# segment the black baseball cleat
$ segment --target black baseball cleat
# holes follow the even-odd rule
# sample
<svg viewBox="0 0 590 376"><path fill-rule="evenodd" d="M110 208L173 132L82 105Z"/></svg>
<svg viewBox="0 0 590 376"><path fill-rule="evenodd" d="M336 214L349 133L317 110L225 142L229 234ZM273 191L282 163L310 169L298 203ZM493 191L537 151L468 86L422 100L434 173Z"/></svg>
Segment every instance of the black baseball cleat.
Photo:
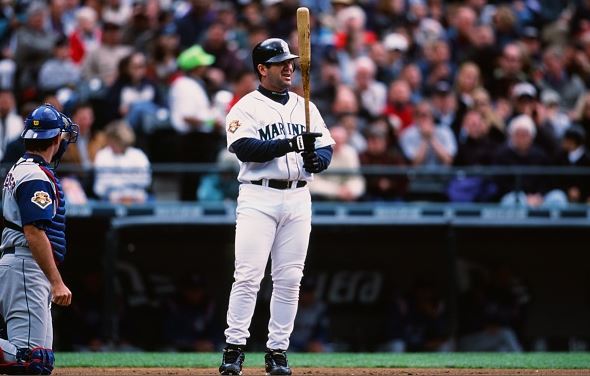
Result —
<svg viewBox="0 0 590 376"><path fill-rule="evenodd" d="M222 363L219 368L219 373L222 375L242 375L242 365L245 358L245 354L242 347L235 345L227 345L223 351Z"/></svg>
<svg viewBox="0 0 590 376"><path fill-rule="evenodd" d="M265 356L265 365L266 375L291 375L292 373L291 369L288 365L287 355L285 350L275 349L267 349Z"/></svg>

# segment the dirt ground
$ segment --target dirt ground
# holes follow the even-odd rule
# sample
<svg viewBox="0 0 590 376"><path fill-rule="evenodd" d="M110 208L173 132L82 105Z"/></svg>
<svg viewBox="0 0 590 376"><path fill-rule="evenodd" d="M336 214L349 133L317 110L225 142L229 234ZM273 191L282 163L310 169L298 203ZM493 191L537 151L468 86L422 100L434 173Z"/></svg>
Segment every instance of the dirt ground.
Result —
<svg viewBox="0 0 590 376"><path fill-rule="evenodd" d="M538 370L532 369L482 369L422 368L418 369L412 368L316 368L297 368L293 370L293 375L327 375L332 376L339 375L362 376L368 375L375 376L387 375L414 376L445 376L464 375L487 376L509 375L528 376L584 375L590 376L590 369L577 370L545 369ZM206 375L218 375L217 368L59 368L54 370L53 375L100 375L104 376L141 375L189 375L193 376ZM243 374L244 376L265 374L263 368L245 368Z"/></svg>

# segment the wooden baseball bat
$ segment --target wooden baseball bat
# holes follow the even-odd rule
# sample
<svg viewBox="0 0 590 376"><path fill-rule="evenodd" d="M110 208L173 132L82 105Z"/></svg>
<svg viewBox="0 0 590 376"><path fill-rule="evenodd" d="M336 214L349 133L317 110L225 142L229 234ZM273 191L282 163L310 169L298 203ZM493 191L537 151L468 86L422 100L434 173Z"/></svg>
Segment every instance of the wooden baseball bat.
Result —
<svg viewBox="0 0 590 376"><path fill-rule="evenodd" d="M300 63L303 88L303 93L305 108L305 128L306 132L310 132L310 111L309 107L310 97L310 78L311 56L310 29L310 20L309 9L305 7L299 7L297 10L297 26Z"/></svg>

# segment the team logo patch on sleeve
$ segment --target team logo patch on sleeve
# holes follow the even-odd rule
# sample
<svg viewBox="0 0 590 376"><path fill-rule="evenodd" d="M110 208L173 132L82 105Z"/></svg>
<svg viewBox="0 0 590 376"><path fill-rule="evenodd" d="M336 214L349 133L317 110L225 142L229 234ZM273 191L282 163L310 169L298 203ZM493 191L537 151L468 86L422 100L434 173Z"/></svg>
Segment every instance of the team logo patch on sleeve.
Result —
<svg viewBox="0 0 590 376"><path fill-rule="evenodd" d="M229 123L228 131L232 133L235 133L236 131L241 125L239 121L240 120L234 120Z"/></svg>
<svg viewBox="0 0 590 376"><path fill-rule="evenodd" d="M47 192L43 191L36 191L31 199L31 203L32 202L38 206L43 209L47 208L52 202L52 200L50 196Z"/></svg>

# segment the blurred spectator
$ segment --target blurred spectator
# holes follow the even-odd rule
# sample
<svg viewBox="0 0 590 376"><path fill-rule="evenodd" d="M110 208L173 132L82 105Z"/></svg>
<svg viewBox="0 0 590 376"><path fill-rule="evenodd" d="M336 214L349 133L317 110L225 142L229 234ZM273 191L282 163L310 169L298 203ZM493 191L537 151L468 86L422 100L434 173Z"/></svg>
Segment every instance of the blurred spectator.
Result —
<svg viewBox="0 0 590 376"><path fill-rule="evenodd" d="M392 123L395 124L399 132L403 131L413 123L413 116L414 108L411 102L411 86L404 80L396 80L391 83L388 90L388 102L384 113L392 118Z"/></svg>
<svg viewBox="0 0 590 376"><path fill-rule="evenodd" d="M480 72L484 72L482 78L486 79L493 74L498 56L498 49L493 28L489 25L482 24L475 27L471 36L472 46L465 58L465 62L470 61L476 64L479 68ZM485 80L484 84L488 84L487 80Z"/></svg>
<svg viewBox="0 0 590 376"><path fill-rule="evenodd" d="M410 88L411 93L410 97L410 101L414 104L422 100L423 94L423 89L422 74L420 70L416 64L406 64L402 70L400 78L408 83Z"/></svg>
<svg viewBox="0 0 590 376"><path fill-rule="evenodd" d="M87 52L100 46L101 32L97 25L97 16L96 12L92 7L85 6L78 9L76 13L76 24L74 29L69 36L70 51L72 60L77 64L80 64L84 59Z"/></svg>
<svg viewBox="0 0 590 376"><path fill-rule="evenodd" d="M236 178L239 171L239 161L236 156L225 149L221 149L218 159L217 165L219 172L203 176L200 182L197 192L197 200L204 202L224 201L226 200L233 201L237 199L239 188L239 183Z"/></svg>
<svg viewBox="0 0 590 376"><path fill-rule="evenodd" d="M227 111L245 95L250 92L256 89L257 85L257 77L251 70L247 69L236 74L234 79L232 82L231 90L233 94L233 96L228 106Z"/></svg>
<svg viewBox="0 0 590 376"><path fill-rule="evenodd" d="M424 77L424 83L425 89L430 90L440 81L452 81L454 74L455 68L451 61L451 56L448 44L443 40L436 40L426 43L423 47L423 51L424 57L418 61L422 73Z"/></svg>
<svg viewBox="0 0 590 376"><path fill-rule="evenodd" d="M470 62L466 62L461 65L458 72L455 80L455 84L457 100L457 112L454 121L451 125L454 133L456 137L459 137L462 119L467 110L473 107L474 103L474 99L473 96L475 91L480 85L480 79L481 73L478 66Z"/></svg>
<svg viewBox="0 0 590 376"><path fill-rule="evenodd" d="M213 64L210 66L218 69L230 80L234 79L237 73L238 73L245 68L241 63L238 57L235 47L228 42L227 37L228 30L219 22L212 23L207 30L202 44L203 50L215 57Z"/></svg>
<svg viewBox="0 0 590 376"><path fill-rule="evenodd" d="M109 22L105 22L102 27L102 32L101 43L96 47L88 51L84 56L82 67L82 75L84 79L88 81L95 78L100 79L102 85L109 86L113 83L117 76L117 68L120 60L129 55L132 51L131 47L120 44L121 40L121 28L120 24Z"/></svg>
<svg viewBox="0 0 590 376"><path fill-rule="evenodd" d="M213 2L212 0L189 0L190 6L187 12L176 21L176 25L180 36L180 45L182 49L186 49L201 41L202 38L206 31L216 18L216 13L212 6Z"/></svg>
<svg viewBox="0 0 590 376"><path fill-rule="evenodd" d="M367 134L367 149L359 156L362 167L374 165L385 166L405 166L406 162L396 142L392 142L394 145L390 147L389 135L388 130L390 127L385 120L374 122L369 128ZM382 174L377 175L371 174L365 175L366 185L366 189L364 199L374 201L402 200L406 192L408 183L405 176Z"/></svg>
<svg viewBox="0 0 590 376"><path fill-rule="evenodd" d="M389 86L399 75L405 63L405 55L409 47L409 45L407 37L399 33L390 33L384 37L382 43L375 43L371 48L371 56L375 61L377 65L377 71L376 78L380 81Z"/></svg>
<svg viewBox="0 0 590 376"><path fill-rule="evenodd" d="M509 138L507 142L498 149L493 164L505 166L545 166L549 164L549 159L546 153L533 143L537 131L533 120L527 115L519 115L510 122L508 129ZM547 177L532 175L524 175L519 178L520 183L517 187L514 181L514 177L496 177L502 204L509 205L526 205L536 207L543 205L566 205L567 197L562 191L555 189Z"/></svg>
<svg viewBox="0 0 590 376"><path fill-rule="evenodd" d="M459 139L457 152L453 164L456 166L484 166L492 164L498 144L492 140L489 134L490 125L485 122L481 114L475 110L470 110L464 115L461 130L462 137ZM496 188L494 184L484 176L463 176L454 178L449 184L447 191L450 201L455 202L485 202L491 200L496 195Z"/></svg>
<svg viewBox="0 0 590 376"><path fill-rule="evenodd" d="M170 108L171 123L176 133L177 147L176 145L177 160L183 162L214 162L224 137L220 137L224 126L219 122L206 91L204 80L209 66L214 62L215 58L203 50L201 46L195 45L181 53L177 60L178 67L183 71L183 75L175 79L170 86L169 96L168 100ZM200 178L194 174L184 176L181 191L181 200L194 200Z"/></svg>
<svg viewBox="0 0 590 376"><path fill-rule="evenodd" d="M25 151L23 140L21 139L19 133L19 137L9 142L6 146L2 160L2 163L8 163L12 164L18 161ZM38 106L37 102L29 101L31 102L25 102L21 107L20 111L20 115L21 119L25 118ZM23 129L25 124L22 124Z"/></svg>
<svg viewBox="0 0 590 376"><path fill-rule="evenodd" d="M329 340L329 318L326 305L321 301L317 297L316 285L307 278L301 284L297 314L295 318L293 331L290 338L290 349L297 352L311 352L315 353L333 351Z"/></svg>
<svg viewBox="0 0 590 376"><path fill-rule="evenodd" d="M587 93L581 97L580 97L572 114L572 120L574 123L579 125L583 128L587 135L590 134L590 93ZM585 144L586 148L590 150L590 137L586 137L586 142Z"/></svg>
<svg viewBox="0 0 590 376"><path fill-rule="evenodd" d="M48 0L49 8L49 18L48 16L49 29L57 35L65 35L68 30L66 26L64 17L66 9L66 0Z"/></svg>
<svg viewBox="0 0 590 376"><path fill-rule="evenodd" d="M80 103L73 109L71 118L73 122L79 126L79 133L77 142L69 146L61 160L63 163L72 164L83 170L92 168L94 165L95 158L99 150L106 146L107 142L103 131L93 129L94 121L94 109L87 103ZM93 177L87 170L75 175L88 197L94 196L93 189Z"/></svg>
<svg viewBox="0 0 590 376"><path fill-rule="evenodd" d="M346 7L336 14L335 46L337 51L337 55L343 83L350 85L354 82L354 60L359 57L367 54L368 50L368 46L375 42L377 38L373 32L366 30L365 26L366 18L366 13L360 6L354 5Z"/></svg>
<svg viewBox="0 0 590 376"><path fill-rule="evenodd" d="M150 64L150 70L148 74L155 79L159 86L160 90L164 93L168 92L170 84L174 79L178 69L176 61L179 51L179 43L180 39L177 33L176 27L174 23L169 23L161 28L156 38L151 46L150 57L148 60Z"/></svg>
<svg viewBox="0 0 590 376"><path fill-rule="evenodd" d="M515 85L512 90L512 100L514 111L512 116L525 115L531 117L534 122L536 130L535 140L534 141L536 145L543 149L549 159L549 163L553 163L559 148L558 141L555 135L552 124L547 121L545 108L542 103L539 103L537 99L537 90L533 85L527 82L522 82Z"/></svg>
<svg viewBox="0 0 590 376"><path fill-rule="evenodd" d="M505 141L505 120L509 115L508 111L512 109L507 101L506 103L505 110L502 110L502 101L497 105L492 104L488 91L481 86L473 91L473 109L479 112L488 127L490 138L497 143L501 143ZM459 139L463 136L460 134Z"/></svg>
<svg viewBox="0 0 590 376"><path fill-rule="evenodd" d="M130 6L130 2L123 0L107 0L103 2L101 12L102 10L101 19L106 23L114 23L118 25L125 25L128 21L131 16L132 10Z"/></svg>
<svg viewBox="0 0 590 376"><path fill-rule="evenodd" d="M492 24L495 30L497 44L501 47L516 40L518 36L518 21L512 7L506 4L500 4L496 6L495 11L492 16Z"/></svg>
<svg viewBox="0 0 590 376"><path fill-rule="evenodd" d="M551 89L557 92L561 100L560 105L565 111L569 111L573 109L578 98L584 94L586 90L584 83L580 77L576 74L572 74L566 70L562 49L557 46L551 46L543 51L543 75L538 85L545 89Z"/></svg>
<svg viewBox="0 0 590 376"><path fill-rule="evenodd" d="M206 91L204 79L207 69L215 61L215 57L205 52L201 46L196 45L182 52L177 60L178 67L185 73L182 76L175 79L171 85L169 95L169 100L172 124L178 133L185 134L191 131L198 130L202 132L211 132L215 126L210 101Z"/></svg>
<svg viewBox="0 0 590 376"><path fill-rule="evenodd" d="M447 32L447 38L453 61L460 62L465 60L465 54L472 45L472 37L474 33L476 22L476 14L473 9L467 6L461 6L455 10L455 15L449 15L449 18L451 25Z"/></svg>
<svg viewBox="0 0 590 376"><path fill-rule="evenodd" d="M494 159L495 151L498 145L490 138L489 133L490 125L486 123L481 113L475 110L470 110L464 115L461 127L461 137L458 143L457 153L454 160L454 165L459 166L470 166L477 165L481 166L490 165Z"/></svg>
<svg viewBox="0 0 590 376"><path fill-rule="evenodd" d="M14 37L14 58L17 68L17 86L21 93L23 99L32 99L37 95L36 90L37 78L41 67L44 62L51 57L57 34L44 28L48 13L48 9L46 4L41 1L33 1L27 9L27 18L26 22L23 26L16 30Z"/></svg>
<svg viewBox="0 0 590 376"><path fill-rule="evenodd" d="M559 164L564 166L579 167L590 167L590 156L585 146L586 140L586 132L580 126L574 125L566 129L561 142L562 150L559 160ZM567 194L570 203L590 203L590 180L588 176L578 175L564 176L563 189Z"/></svg>
<svg viewBox="0 0 590 376"><path fill-rule="evenodd" d="M522 30L520 34L520 41L523 48L525 54L529 59L533 69L535 69L540 66L542 57L541 55L542 49L539 31L536 27L532 26L525 26Z"/></svg>
<svg viewBox="0 0 590 376"><path fill-rule="evenodd" d="M338 89L341 85L341 73L336 60L335 53L326 53L320 63L320 71L318 81L311 93L312 99L326 120L327 124L333 124L335 120L333 115L331 115L332 110L332 106L335 101Z"/></svg>
<svg viewBox="0 0 590 376"><path fill-rule="evenodd" d="M387 89L385 85L375 79L376 68L375 63L369 58L365 56L356 59L355 64L355 80L354 89L359 97L359 116L363 117L368 121L372 121L382 114L385 108L387 97Z"/></svg>
<svg viewBox="0 0 590 376"><path fill-rule="evenodd" d="M139 149L132 147L135 141L135 136L131 128L123 121L116 121L109 124L105 129L107 143L106 147L97 152L95 160L96 177L94 183L94 192L100 199L115 203L131 204L136 203L142 203L148 200L148 192L151 182L150 162L145 154Z"/></svg>
<svg viewBox="0 0 590 376"><path fill-rule="evenodd" d="M122 32L122 43L133 47L137 51L147 53L148 49L148 45L152 44L160 27L159 21L160 19L160 2L152 0L134 0L131 4L131 14L129 20L124 26Z"/></svg>
<svg viewBox="0 0 590 376"><path fill-rule="evenodd" d="M357 152L348 143L348 133L342 126L335 126L330 129L331 134L335 141L333 157L330 166L331 169L346 169L351 171L345 174L335 174L315 175L313 180L310 185L310 190L311 194L321 199L327 200L350 201L354 201L361 197L365 190L365 182L363 177L359 174L354 172L359 169L360 164Z"/></svg>
<svg viewBox="0 0 590 376"><path fill-rule="evenodd" d="M202 352L211 352L215 350L217 328L214 321L215 315L215 304L211 297L206 281L198 275L188 275L179 279L176 285L176 296L167 303L163 320L163 335L166 346L175 351Z"/></svg>
<svg viewBox="0 0 590 376"><path fill-rule="evenodd" d="M449 83L446 81L439 81L434 85L431 97L431 101L434 113L435 121L439 126L450 127L455 121L457 106L456 98Z"/></svg>
<svg viewBox="0 0 590 376"><path fill-rule="evenodd" d="M348 134L347 143L355 149L358 154L366 149L366 140L362 134L364 127L363 119L357 116L359 106L357 98L353 90L345 85L339 85L336 89L335 98L332 107L332 116L326 116L326 124L339 125L344 127Z"/></svg>
<svg viewBox="0 0 590 376"><path fill-rule="evenodd" d="M451 165L457 149L455 138L449 128L438 126L434 123L434 120L431 103L424 101L417 104L413 116L414 120L414 124L402 132L400 138L400 144L405 155L414 166L434 166Z"/></svg>
<svg viewBox="0 0 590 376"><path fill-rule="evenodd" d="M117 80L108 88L106 99L106 103L109 113L106 119L107 122L117 119L125 119L134 130L137 135L143 135L146 131L148 126L148 122L156 118L160 106L166 101L162 98L156 85L152 80L146 77L147 67L146 56L140 52L135 52L119 60Z"/></svg>
<svg viewBox="0 0 590 376"><path fill-rule="evenodd" d="M377 32L385 30L389 28L396 28L405 25L407 21L407 8L406 1L402 0L386 1L381 1L374 2L375 7L371 13L373 17L369 17L369 27Z"/></svg>
<svg viewBox="0 0 590 376"><path fill-rule="evenodd" d="M489 91L493 99L502 98L510 98L510 91L513 85L519 82L526 81L528 77L524 71L524 58L522 50L517 44L510 43L503 47L501 56L498 59L498 63L492 74L487 74L485 86Z"/></svg>
<svg viewBox="0 0 590 376"><path fill-rule="evenodd" d="M80 79L80 69L70 58L70 52L67 38L62 35L55 42L53 49L53 57L45 61L41 67L39 73L38 82L38 86L41 91L48 92L54 91L66 87L73 89L78 83Z"/></svg>
<svg viewBox="0 0 590 376"><path fill-rule="evenodd" d="M457 345L458 351L485 351L508 352L521 352L523 349L517 334L524 319L525 309L530 299L525 288L515 277L510 269L506 266L498 266L488 274L484 271L475 270L471 273L470 286L459 298L459 339Z"/></svg>
<svg viewBox="0 0 590 376"><path fill-rule="evenodd" d="M559 140L561 139L565 131L571 124L570 119L566 112L561 109L560 104L560 97L558 93L550 89L546 89L541 92L540 100L545 109L545 120L549 125L555 138Z"/></svg>
<svg viewBox="0 0 590 376"><path fill-rule="evenodd" d="M0 90L0 160L4 160L8 145L12 142L16 140L20 141L20 135L24 127L23 119L16 112L16 105L13 93L9 90Z"/></svg>

